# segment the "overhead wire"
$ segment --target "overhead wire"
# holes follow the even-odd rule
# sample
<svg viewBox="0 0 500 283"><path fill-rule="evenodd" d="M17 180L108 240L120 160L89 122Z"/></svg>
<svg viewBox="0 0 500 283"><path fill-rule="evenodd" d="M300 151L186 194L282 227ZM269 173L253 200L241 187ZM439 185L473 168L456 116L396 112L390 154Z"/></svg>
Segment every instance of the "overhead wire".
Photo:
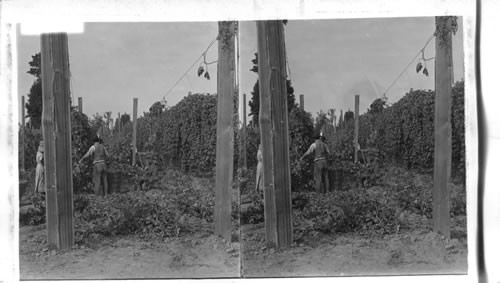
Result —
<svg viewBox="0 0 500 283"><path fill-rule="evenodd" d="M418 57L419 55L423 54L423 52L426 47L435 36L434 33L430 37L425 44L418 52L408 64L401 72L396 78L383 93L383 98L386 99L387 99L386 93L387 95L387 93L395 84L402 76L411 65ZM427 61L435 58L424 59L424 61Z"/></svg>
<svg viewBox="0 0 500 283"><path fill-rule="evenodd" d="M217 40L217 36L208 46L205 50L192 64L182 75L166 93L162 98L165 103L165 99L170 93L177 85L188 73L196 64L199 60L205 56L208 51Z"/></svg>

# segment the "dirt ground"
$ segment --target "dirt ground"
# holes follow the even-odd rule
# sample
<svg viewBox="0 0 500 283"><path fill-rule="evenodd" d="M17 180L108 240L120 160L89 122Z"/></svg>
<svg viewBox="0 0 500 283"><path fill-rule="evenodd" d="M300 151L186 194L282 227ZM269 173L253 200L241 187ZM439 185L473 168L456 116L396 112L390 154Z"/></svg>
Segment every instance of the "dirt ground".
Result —
<svg viewBox="0 0 500 283"><path fill-rule="evenodd" d="M426 223L425 227L392 235L370 237L355 234L327 235L318 234L310 236L307 240L300 244L296 244L290 249L282 251L266 248L264 241L265 232L263 223L255 225L242 225L242 248L243 252L242 263L243 277L282 277L317 276L379 275L446 274L467 274L467 242L465 234L465 219L455 219L456 226L452 232L452 240L444 239L439 235L431 232L430 223Z"/></svg>
<svg viewBox="0 0 500 283"><path fill-rule="evenodd" d="M93 247L74 247L71 251L61 252L50 251L45 249L45 243L46 233L44 225L36 226L25 226L20 228L20 280L45 279L94 279L155 278L176 278L239 277L240 273L239 243L226 243L221 239L213 235L205 234L194 235L162 241L145 241L134 237L110 238Z"/></svg>

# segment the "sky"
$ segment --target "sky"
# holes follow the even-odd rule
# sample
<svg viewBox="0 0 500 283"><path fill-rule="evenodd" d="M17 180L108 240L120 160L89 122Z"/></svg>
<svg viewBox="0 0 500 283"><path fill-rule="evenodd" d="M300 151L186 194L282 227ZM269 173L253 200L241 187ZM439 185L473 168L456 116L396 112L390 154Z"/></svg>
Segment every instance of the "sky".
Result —
<svg viewBox="0 0 500 283"><path fill-rule="evenodd" d="M75 106L78 102L78 97L82 97L83 112L91 117L96 113L112 112L112 117L116 118L118 112L131 114L133 109L133 98L138 97L138 115L141 116L155 101L160 101L167 92L217 36L217 22L208 23L87 23L83 34L69 34L68 38L71 76L72 100ZM216 93L217 69L216 64L209 65L210 80L197 76L198 63L192 69L165 98L169 106L174 105L190 91L194 93ZM20 96L27 95L35 77L25 72L30 68L28 64L33 54L40 51L40 36L22 36L18 37L18 92ZM217 61L217 44L214 44L207 53L206 61Z"/></svg>
<svg viewBox="0 0 500 283"><path fill-rule="evenodd" d="M360 94L360 113L364 113L374 99L381 97L385 91L423 47L433 33L435 22L434 16L424 18L389 18L367 19L309 20L301 20L289 21L285 27L285 42L292 83L294 88L297 102L299 102L299 94L304 94L304 108L315 116L319 110L336 109L337 116L341 110L354 110L354 94ZM241 92L247 94L248 99L258 75L248 70L252 67L251 60L257 50L256 22L242 22L240 40L242 44L240 51L241 76L245 78L241 83ZM387 92L388 102L393 104L411 89L434 89L434 60L427 62L428 77L416 72L416 60L408 69L392 88ZM463 34L460 27L453 39L454 81L464 78ZM425 49L425 57L430 58L435 56L435 47L433 39ZM463 24L459 18L459 27Z"/></svg>
<svg viewBox="0 0 500 283"><path fill-rule="evenodd" d="M292 83L298 103L300 93L305 95L305 110L315 114L321 110L326 111L331 108L354 111L354 94L360 94L360 112L364 113L373 100L382 96L384 92L415 56L431 36L434 29L434 17L418 18L341 19L335 20L291 20L285 27L285 42ZM83 112L91 117L96 113L111 111L113 119L120 113L132 113L132 102L134 97L139 98L139 117L156 101L161 101L164 95L200 56L217 35L217 22L202 23L86 23L84 34L68 34L73 104L77 103L79 97L83 98ZM248 101L257 75L250 70L257 47L255 22L241 22L239 35L240 95L246 92ZM197 61L193 67L165 98L169 106L174 105L190 91L194 93L216 93L217 71L216 63L209 66L210 80L197 76L196 71L201 61ZM434 60L427 61L428 77L415 73L416 60L387 93L390 103L395 102L411 89L434 89ZM18 26L18 96L27 95L35 77L26 73L31 56L40 50L40 40L38 36L20 36ZM456 82L464 77L463 35L459 18L459 30L453 39L454 77ZM206 61L217 61L217 43L208 50ZM435 48L433 39L424 50L426 58L434 57Z"/></svg>

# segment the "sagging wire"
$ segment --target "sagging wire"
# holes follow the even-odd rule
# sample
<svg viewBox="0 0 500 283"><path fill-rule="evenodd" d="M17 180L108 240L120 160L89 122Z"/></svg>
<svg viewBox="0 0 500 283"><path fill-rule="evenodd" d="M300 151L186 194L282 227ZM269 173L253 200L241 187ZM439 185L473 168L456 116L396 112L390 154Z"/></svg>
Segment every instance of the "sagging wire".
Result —
<svg viewBox="0 0 500 283"><path fill-rule="evenodd" d="M208 51L218 39L218 36L213 39L213 40L208 46L205 50L192 64L174 84L172 87L170 87L166 94L162 97L162 101L161 101L163 105L166 105L167 101L166 102L166 98L171 92L178 84L188 73L196 64L201 58L204 58L205 63L206 61L206 55Z"/></svg>
<svg viewBox="0 0 500 283"><path fill-rule="evenodd" d="M425 44L418 52L403 70L389 86L384 92L383 94L383 98L382 98L386 103L388 99L386 95L387 93L401 77L416 59L420 56L421 56L420 60L423 60L425 64L425 62L433 59L435 58L425 58L424 53L424 51L426 47L435 36L434 32L430 37ZM418 63L417 66L417 72L421 70L418 69ZM428 72L426 70L426 72L428 76Z"/></svg>

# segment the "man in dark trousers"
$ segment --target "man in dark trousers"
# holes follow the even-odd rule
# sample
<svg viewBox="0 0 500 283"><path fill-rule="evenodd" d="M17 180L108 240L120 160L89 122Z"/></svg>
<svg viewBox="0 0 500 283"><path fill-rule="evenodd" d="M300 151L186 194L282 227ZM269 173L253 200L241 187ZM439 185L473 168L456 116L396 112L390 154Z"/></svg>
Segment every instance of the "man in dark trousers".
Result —
<svg viewBox="0 0 500 283"><path fill-rule="evenodd" d="M108 195L108 186L106 168L106 159L109 158L109 154L103 144L103 140L100 138L96 138L94 141L94 145L92 145L87 153L80 159L79 164L85 159L92 156L93 158L93 175L94 191L96 195ZM104 191L102 191L100 186L101 180L103 183Z"/></svg>
<svg viewBox="0 0 500 283"><path fill-rule="evenodd" d="M314 153L314 177L316 190L318 193L322 192L326 192L329 188L329 184L327 159L330 155L330 152L327 146L324 142L326 137L322 136L317 136L315 141L309 148L305 154L300 158L301 162L304 158L304 157L313 153ZM324 179L323 187L322 184L322 179Z"/></svg>

